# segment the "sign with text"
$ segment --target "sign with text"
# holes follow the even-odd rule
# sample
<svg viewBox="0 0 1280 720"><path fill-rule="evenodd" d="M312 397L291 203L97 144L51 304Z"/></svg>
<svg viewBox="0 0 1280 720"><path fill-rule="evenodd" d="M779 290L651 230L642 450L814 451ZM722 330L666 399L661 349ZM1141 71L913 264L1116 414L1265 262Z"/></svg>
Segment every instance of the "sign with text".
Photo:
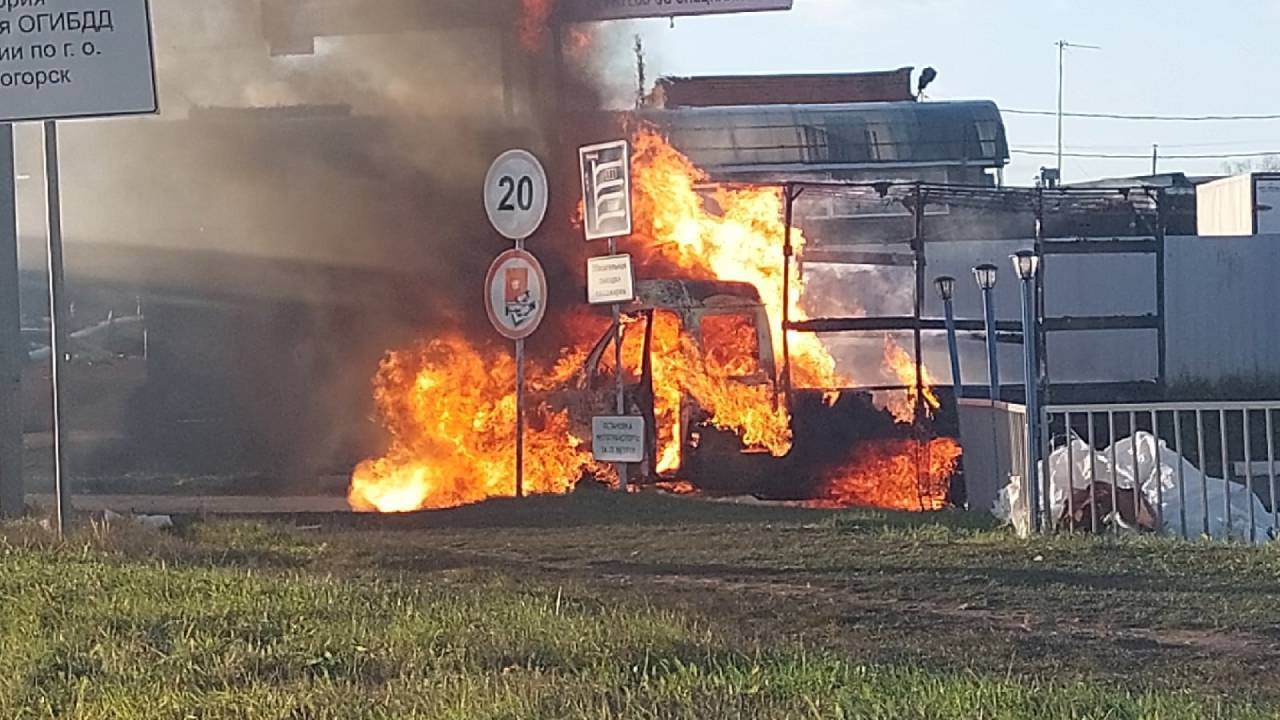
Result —
<svg viewBox="0 0 1280 720"><path fill-rule="evenodd" d="M635 299L635 289L632 259L630 255L623 254L590 258L588 262L588 303L594 305L628 303Z"/></svg>
<svg viewBox="0 0 1280 720"><path fill-rule="evenodd" d="M158 111L151 23L148 0L0 0L0 122L8 122L153 113Z"/></svg>
<svg viewBox="0 0 1280 720"><path fill-rule="evenodd" d="M584 203L584 229L587 241L628 236L632 231L632 212L629 143L624 140L585 147L579 149Z"/></svg>
<svg viewBox="0 0 1280 720"><path fill-rule="evenodd" d="M793 6L793 0L565 0L563 16L571 21L604 20L653 17L663 17L765 11L791 10Z"/></svg>
<svg viewBox="0 0 1280 720"><path fill-rule="evenodd" d="M636 463L643 462L645 458L645 423L643 417L630 416L626 417L593 417L593 456L596 461L604 463Z"/></svg>

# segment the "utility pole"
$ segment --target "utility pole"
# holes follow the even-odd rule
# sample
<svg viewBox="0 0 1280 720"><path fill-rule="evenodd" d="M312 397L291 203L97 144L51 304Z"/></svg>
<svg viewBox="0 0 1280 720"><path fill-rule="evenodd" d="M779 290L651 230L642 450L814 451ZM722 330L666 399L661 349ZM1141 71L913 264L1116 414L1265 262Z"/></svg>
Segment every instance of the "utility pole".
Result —
<svg viewBox="0 0 1280 720"><path fill-rule="evenodd" d="M1076 44L1063 40L1056 42L1058 49L1058 90L1057 113L1057 167L1060 185L1063 179L1063 134L1064 102L1065 54L1066 48L1101 50L1099 46Z"/></svg>
<svg viewBox="0 0 1280 720"><path fill-rule="evenodd" d="M1158 144L1153 144L1152 163L1152 167L1151 174L1153 177L1158 174Z"/></svg>

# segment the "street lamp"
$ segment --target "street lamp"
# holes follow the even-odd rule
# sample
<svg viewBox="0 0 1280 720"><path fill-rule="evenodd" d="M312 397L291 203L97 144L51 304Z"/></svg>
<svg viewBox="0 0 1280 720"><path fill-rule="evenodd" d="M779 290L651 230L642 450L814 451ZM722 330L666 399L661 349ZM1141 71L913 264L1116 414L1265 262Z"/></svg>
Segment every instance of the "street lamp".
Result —
<svg viewBox="0 0 1280 720"><path fill-rule="evenodd" d="M944 304L947 336L954 390L956 402L959 403L963 394L963 387L954 312L954 295L956 284L956 278L949 276L940 276L933 281Z"/></svg>
<svg viewBox="0 0 1280 720"><path fill-rule="evenodd" d="M982 293L984 311L990 392L990 397L993 402L1000 400L1000 378L998 360L996 314L993 291L996 285L997 277L997 266L990 264L982 264L973 268L974 277Z"/></svg>
<svg viewBox="0 0 1280 720"><path fill-rule="evenodd" d="M1041 531L1040 489L1037 477L1040 451L1038 428L1040 422L1038 389L1037 332L1037 319L1035 309L1035 285L1041 259L1033 251L1021 251L1009 257L1021 281L1022 299L1022 324L1023 336L1026 407L1026 465L1025 476L1028 490L1027 494L1033 530L1037 532Z"/></svg>
<svg viewBox="0 0 1280 720"><path fill-rule="evenodd" d="M1021 280L1026 281L1034 280L1038 272L1040 259L1038 255L1031 251L1021 251L1011 256L1015 270Z"/></svg>

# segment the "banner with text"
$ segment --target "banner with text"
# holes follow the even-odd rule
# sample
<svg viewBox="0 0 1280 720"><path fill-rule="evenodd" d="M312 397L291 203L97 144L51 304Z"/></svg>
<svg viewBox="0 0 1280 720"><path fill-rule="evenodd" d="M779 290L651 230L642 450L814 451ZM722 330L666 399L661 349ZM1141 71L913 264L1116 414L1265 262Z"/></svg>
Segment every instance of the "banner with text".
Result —
<svg viewBox="0 0 1280 720"><path fill-rule="evenodd" d="M151 21L148 0L0 0L0 122L151 113L157 112Z"/></svg>

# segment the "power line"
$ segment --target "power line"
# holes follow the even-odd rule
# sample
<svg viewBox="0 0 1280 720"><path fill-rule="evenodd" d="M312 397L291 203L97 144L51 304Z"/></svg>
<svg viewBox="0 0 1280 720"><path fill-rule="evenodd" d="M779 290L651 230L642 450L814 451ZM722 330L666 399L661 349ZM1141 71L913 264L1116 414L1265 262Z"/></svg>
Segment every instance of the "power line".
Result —
<svg viewBox="0 0 1280 720"><path fill-rule="evenodd" d="M1216 154L1171 154L1158 156L1162 160L1220 160L1273 157L1280 156L1280 150L1268 151ZM1101 159L1132 160L1151 160L1152 153L1138 154L1123 154L1072 152L1064 152L1062 156L1072 158ZM1009 151L1015 154L1037 156L1056 156L1057 152L1049 150L1038 150L1022 148L1013 148Z"/></svg>
<svg viewBox="0 0 1280 720"><path fill-rule="evenodd" d="M1206 149L1226 149L1236 147L1256 147L1271 142L1271 139L1254 139L1252 140L1188 143L1158 143L1160 150L1178 148L1187 149L1191 148ZM1125 143L1099 144L1073 144L1073 149L1077 151L1132 151L1136 152L1141 149L1150 147L1152 143L1129 142ZM1022 149L1031 150L1045 150L1056 149L1053 144L1045 142L1029 144L1018 146Z"/></svg>
<svg viewBox="0 0 1280 720"><path fill-rule="evenodd" d="M1177 122L1215 122L1238 121L1267 121L1280 120L1280 114L1230 115L1154 115L1103 113L1063 112L1063 116L1073 118L1119 120L1130 121ZM1057 111L1000 108L1002 113L1034 116L1057 117Z"/></svg>

